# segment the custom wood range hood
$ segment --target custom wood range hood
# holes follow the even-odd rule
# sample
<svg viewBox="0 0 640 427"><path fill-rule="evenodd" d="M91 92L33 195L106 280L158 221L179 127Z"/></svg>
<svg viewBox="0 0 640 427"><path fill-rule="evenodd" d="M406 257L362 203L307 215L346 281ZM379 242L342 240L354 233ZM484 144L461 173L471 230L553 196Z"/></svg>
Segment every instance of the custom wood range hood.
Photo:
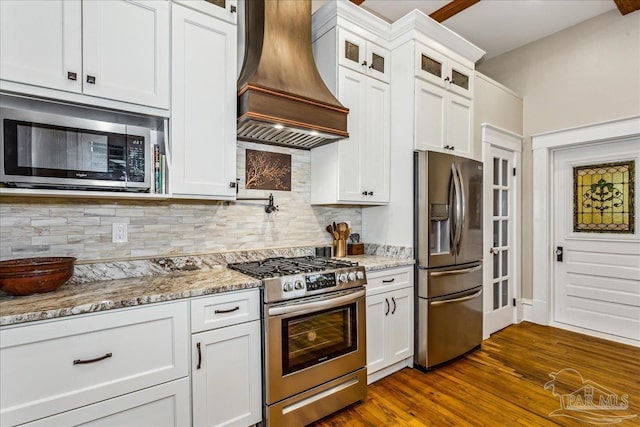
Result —
<svg viewBox="0 0 640 427"><path fill-rule="evenodd" d="M245 2L245 45L244 60L238 83L238 139L304 149L308 149L348 137L347 126L348 110L333 95L325 85L316 67L311 46L311 0L250 0Z"/></svg>

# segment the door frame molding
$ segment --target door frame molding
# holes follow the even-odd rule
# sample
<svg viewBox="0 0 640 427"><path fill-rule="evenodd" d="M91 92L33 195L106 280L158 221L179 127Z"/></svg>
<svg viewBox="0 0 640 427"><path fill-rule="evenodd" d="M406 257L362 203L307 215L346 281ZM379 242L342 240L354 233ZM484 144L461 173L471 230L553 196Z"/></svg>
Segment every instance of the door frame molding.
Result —
<svg viewBox="0 0 640 427"><path fill-rule="evenodd" d="M558 149L604 142L613 142L640 137L640 115L617 119L532 135L533 166L536 176L533 182L533 322L542 325L553 325L552 298L553 270L552 265L553 261L552 238L553 219L549 212L553 209L552 191L554 163L554 151ZM607 339L613 339L608 334Z"/></svg>
<svg viewBox="0 0 640 427"><path fill-rule="evenodd" d="M490 157L490 150L491 146L515 153L514 154L514 166L518 172L514 178L513 187L515 194L515 214L513 218L513 238L514 242L512 250L513 264L511 286L512 295L516 300L516 306L513 312L513 323L518 323L523 320L523 311L521 295L521 258L522 254L521 241L522 174L521 164L523 136L488 123L481 123L482 141L482 157L484 165L490 165L492 161ZM492 176L485 172L483 178L483 266L483 289L492 282L491 273L487 267L491 261L489 250L492 245L492 219L488 212L492 212ZM483 321L483 340L490 337L486 327L486 322ZM487 312L487 307L483 303L483 317Z"/></svg>

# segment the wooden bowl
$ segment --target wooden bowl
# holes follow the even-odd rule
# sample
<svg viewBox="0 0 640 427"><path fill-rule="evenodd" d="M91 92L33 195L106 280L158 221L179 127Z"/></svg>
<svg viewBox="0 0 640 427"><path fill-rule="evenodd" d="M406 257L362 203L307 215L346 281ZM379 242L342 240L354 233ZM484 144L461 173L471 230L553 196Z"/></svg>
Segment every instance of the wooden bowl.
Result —
<svg viewBox="0 0 640 427"><path fill-rule="evenodd" d="M12 295L28 295L36 293L43 293L52 291L58 288L68 281L73 276L75 257L36 257L34 258L28 258L0 261L0 289Z"/></svg>

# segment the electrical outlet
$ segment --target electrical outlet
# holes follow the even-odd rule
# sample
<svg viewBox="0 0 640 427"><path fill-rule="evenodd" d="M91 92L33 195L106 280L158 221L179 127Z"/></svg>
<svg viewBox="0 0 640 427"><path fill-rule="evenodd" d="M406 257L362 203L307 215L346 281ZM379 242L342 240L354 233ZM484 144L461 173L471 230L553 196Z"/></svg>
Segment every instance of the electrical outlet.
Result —
<svg viewBox="0 0 640 427"><path fill-rule="evenodd" d="M128 241L127 223L113 223L112 226L112 243L123 243Z"/></svg>

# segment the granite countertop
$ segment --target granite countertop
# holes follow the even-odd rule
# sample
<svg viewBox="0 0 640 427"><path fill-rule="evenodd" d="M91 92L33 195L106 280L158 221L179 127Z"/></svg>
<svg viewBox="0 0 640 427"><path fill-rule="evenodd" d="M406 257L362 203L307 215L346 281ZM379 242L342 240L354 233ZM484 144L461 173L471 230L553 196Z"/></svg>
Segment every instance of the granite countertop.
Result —
<svg viewBox="0 0 640 427"><path fill-rule="evenodd" d="M224 265L217 265L194 271L175 271L159 275L96 281L87 283L69 282L53 292L16 297L0 292L0 326L12 325L22 323L114 309L233 291L256 288L261 287L261 281L228 268ZM408 258L397 258L371 255L348 256L346 259L356 261L368 271L374 271L389 268L412 265L414 261Z"/></svg>

